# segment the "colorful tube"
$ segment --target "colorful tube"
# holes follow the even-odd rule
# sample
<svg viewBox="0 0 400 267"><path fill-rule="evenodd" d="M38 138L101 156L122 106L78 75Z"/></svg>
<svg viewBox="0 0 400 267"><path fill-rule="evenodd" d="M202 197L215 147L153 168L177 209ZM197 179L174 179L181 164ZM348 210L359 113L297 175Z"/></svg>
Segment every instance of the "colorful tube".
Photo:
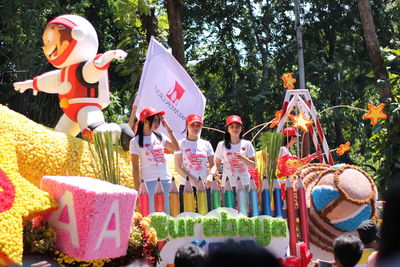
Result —
<svg viewBox="0 0 400 267"><path fill-rule="evenodd" d="M275 179L274 182L274 188L273 192L274 198L275 216L276 217L283 218L282 205L282 198L281 191L279 183L277 179Z"/></svg>
<svg viewBox="0 0 400 267"><path fill-rule="evenodd" d="M155 189L154 196L154 210L157 212L163 212L165 211L164 207L164 192L162 184L160 178L158 178Z"/></svg>
<svg viewBox="0 0 400 267"><path fill-rule="evenodd" d="M234 196L231 185L230 184L229 180L227 177L225 185L224 200L224 206L229 208L233 208L235 207L235 203Z"/></svg>
<svg viewBox="0 0 400 267"><path fill-rule="evenodd" d="M221 200L220 191L216 181L214 177L213 180L211 188L211 197L212 209L215 209L221 207Z"/></svg>
<svg viewBox="0 0 400 267"><path fill-rule="evenodd" d="M299 211L301 234L302 240L307 246L309 249L309 235L308 218L307 207L305 193L304 185L302 180L299 176L298 181L298 191L297 189L298 199Z"/></svg>
<svg viewBox="0 0 400 267"><path fill-rule="evenodd" d="M250 211L251 217L259 216L260 214L259 210L258 195L257 188L254 181L252 177L251 176L249 187L249 195L250 207Z"/></svg>
<svg viewBox="0 0 400 267"><path fill-rule="evenodd" d="M173 176L171 183L169 195L170 207L170 214L171 216L175 216L179 214L180 213L179 200L179 193L176 184L175 179Z"/></svg>
<svg viewBox="0 0 400 267"><path fill-rule="evenodd" d="M261 197L262 197L262 211L263 215L265 215L272 216L271 203L270 191L269 188L268 181L265 177L263 180L263 181Z"/></svg>
<svg viewBox="0 0 400 267"><path fill-rule="evenodd" d="M197 199L198 213L202 215L204 215L208 213L208 211L207 196L205 190L204 192L198 192L197 195Z"/></svg>
<svg viewBox="0 0 400 267"><path fill-rule="evenodd" d="M139 211L144 217L148 216L150 211L149 204L149 196L147 187L143 180L142 180L140 184L139 190L138 207Z"/></svg>
<svg viewBox="0 0 400 267"><path fill-rule="evenodd" d="M208 208L207 197L203 182L202 182L201 178L199 178L197 186L197 209L199 214L204 215L207 213L208 213Z"/></svg>
<svg viewBox="0 0 400 267"><path fill-rule="evenodd" d="M296 247L297 240L296 223L295 201L294 196L294 192L292 184L289 178L286 181L286 193L287 213L287 217L289 232L289 241L290 255L293 256L297 256Z"/></svg>
<svg viewBox="0 0 400 267"><path fill-rule="evenodd" d="M155 212L164 212L164 194L162 193L163 194L157 193L155 193L154 196L154 208Z"/></svg>
<svg viewBox="0 0 400 267"><path fill-rule="evenodd" d="M187 176L184 188L184 194L183 192L184 198L184 212L195 212L195 206L194 199L194 195L192 186L188 177Z"/></svg>
<svg viewBox="0 0 400 267"><path fill-rule="evenodd" d="M240 178L239 176L237 179L237 189L238 207L238 211L246 216L248 216L248 207L247 200L246 191Z"/></svg>

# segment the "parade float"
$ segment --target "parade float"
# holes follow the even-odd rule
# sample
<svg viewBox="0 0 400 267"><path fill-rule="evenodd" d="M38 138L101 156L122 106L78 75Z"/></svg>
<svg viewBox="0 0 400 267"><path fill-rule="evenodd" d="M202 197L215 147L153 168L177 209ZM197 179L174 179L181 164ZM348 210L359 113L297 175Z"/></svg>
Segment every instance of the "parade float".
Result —
<svg viewBox="0 0 400 267"><path fill-rule="evenodd" d="M54 258L59 264L116 265L138 259L153 263L160 259L163 265L173 263L173 251L183 244L193 243L211 251L226 241L253 242L266 247L287 263L298 264L311 259L311 253L318 258L332 259L332 239L346 232L353 232L362 220L374 217L377 195L375 185L369 175L357 167L348 165L308 164L298 167L287 179L259 180L257 187L253 179L247 203L239 182L237 203L233 198L233 193L229 189L222 193L215 181L212 188L211 210L200 182L196 198L189 184L185 185L184 202L185 212L180 213L176 186L171 186L170 192L164 192L160 183L159 194L170 194L171 215L163 212L162 197L156 194L155 205L158 211L149 215L148 196L143 182L137 192L133 191L129 153L117 148L119 152L120 186L110 184L104 181L83 177L96 177L94 165L95 158L90 148L90 142L76 138L38 124L0 105L0 137L3 149L1 153L2 222L15 226L16 235L10 235L10 226L2 228L2 253L3 263L12 261L21 265L23 220L25 225L24 239L25 249L39 256ZM17 198L10 200L10 196L22 196L30 205L21 205L33 211L20 213ZM102 246L113 247L106 254L87 250L83 247L101 250ZM172 154L167 156L169 171L175 176ZM35 216L32 227L28 221L34 214L42 216ZM135 202L140 213L133 214ZM262 150L256 157L262 163ZM268 174L268 158L265 166L264 173ZM52 247L42 247L42 243L51 243ZM20 182L24 191L17 194ZM282 190L281 182L286 180L286 187ZM39 205L34 205L36 200L41 201ZM126 206L119 203L131 203Z"/></svg>
<svg viewBox="0 0 400 267"><path fill-rule="evenodd" d="M377 198L377 191L374 182L366 172L354 166L334 164L330 149L308 90L293 90L295 80L290 76L283 76L287 90L282 110L276 112L276 118L263 126L277 127L276 133L266 133L262 150L257 153L258 170L253 170L248 196L239 179L236 199L228 183L223 194L215 179L211 189L211 197L208 201L201 179L195 186L187 181L184 187L184 212L179 211L178 185L174 179L168 193L159 182L154 199L156 213L149 213L149 197L145 184L141 183L138 191L134 190L130 154L117 145L108 147L108 153L117 155L118 179L109 179L99 174L99 158L93 150L97 132L111 132L112 144L117 143L119 134L126 127L105 123L101 110L106 104L108 89L105 85L107 64L114 58L121 59L127 56L120 51L109 51L102 55L97 55L97 41L93 41L91 25L75 16L61 16L50 22L45 31L44 37L57 36L63 41L44 51L50 62L60 69L27 81L16 83L15 89L22 92L29 88L39 91L59 94L61 106L65 113L55 130L38 124L4 106L0 106L0 234L0 265L16 263L22 265L24 254L33 255L40 259L54 260L61 265L108 266L126 265L137 259L162 266L173 264L174 253L180 246L192 243L210 252L227 242L255 243L268 249L286 266L306 266L313 258L332 259L332 241L342 233L354 232L361 221L374 217ZM309 133L317 155L306 159L293 156L279 157L278 150L282 144L284 125ZM381 109L371 104L365 118L376 124L377 120L386 118ZM86 38L92 40L89 46L93 51L82 58L72 52L87 42ZM176 177L172 155L167 155L169 173ZM168 194L171 208L170 215L164 212L164 194ZM350 149L350 143L345 143L335 152L344 153ZM80 131L89 141L74 137ZM56 58L66 52L61 63ZM320 164L307 163L315 158ZM193 193L192 186L197 188L197 195Z"/></svg>

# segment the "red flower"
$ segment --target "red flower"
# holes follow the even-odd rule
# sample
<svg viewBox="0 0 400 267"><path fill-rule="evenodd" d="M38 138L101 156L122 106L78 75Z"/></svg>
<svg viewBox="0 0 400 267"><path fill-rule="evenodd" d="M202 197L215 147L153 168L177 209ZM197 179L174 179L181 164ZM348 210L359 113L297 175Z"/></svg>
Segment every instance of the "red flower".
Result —
<svg viewBox="0 0 400 267"><path fill-rule="evenodd" d="M82 136L84 140L89 141L93 141L93 132L88 128L86 128L82 130Z"/></svg>

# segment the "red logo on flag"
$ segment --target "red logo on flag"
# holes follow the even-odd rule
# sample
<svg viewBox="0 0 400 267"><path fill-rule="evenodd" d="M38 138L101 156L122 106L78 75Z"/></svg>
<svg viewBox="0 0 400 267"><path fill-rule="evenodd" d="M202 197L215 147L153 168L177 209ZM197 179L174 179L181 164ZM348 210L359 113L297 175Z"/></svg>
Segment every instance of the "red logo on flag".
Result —
<svg viewBox="0 0 400 267"><path fill-rule="evenodd" d="M182 97L185 92L185 91L179 83L175 81L175 85L174 88L173 88L168 91L166 96L170 99L172 103L177 104L177 103Z"/></svg>

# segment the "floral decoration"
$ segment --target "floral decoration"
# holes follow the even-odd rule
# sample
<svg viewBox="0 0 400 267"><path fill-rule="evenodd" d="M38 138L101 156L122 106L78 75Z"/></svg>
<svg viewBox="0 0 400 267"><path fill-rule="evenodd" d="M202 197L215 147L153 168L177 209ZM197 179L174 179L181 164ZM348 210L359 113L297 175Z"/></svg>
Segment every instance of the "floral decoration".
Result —
<svg viewBox="0 0 400 267"><path fill-rule="evenodd" d="M8 134L5 129L0 128L0 178L0 256L3 262L7 264L12 262L22 265L23 241L23 219L28 219L36 215L53 210L58 206L56 202L48 193L44 192L29 182L18 173L19 166L16 154L14 137L10 134Z"/></svg>

